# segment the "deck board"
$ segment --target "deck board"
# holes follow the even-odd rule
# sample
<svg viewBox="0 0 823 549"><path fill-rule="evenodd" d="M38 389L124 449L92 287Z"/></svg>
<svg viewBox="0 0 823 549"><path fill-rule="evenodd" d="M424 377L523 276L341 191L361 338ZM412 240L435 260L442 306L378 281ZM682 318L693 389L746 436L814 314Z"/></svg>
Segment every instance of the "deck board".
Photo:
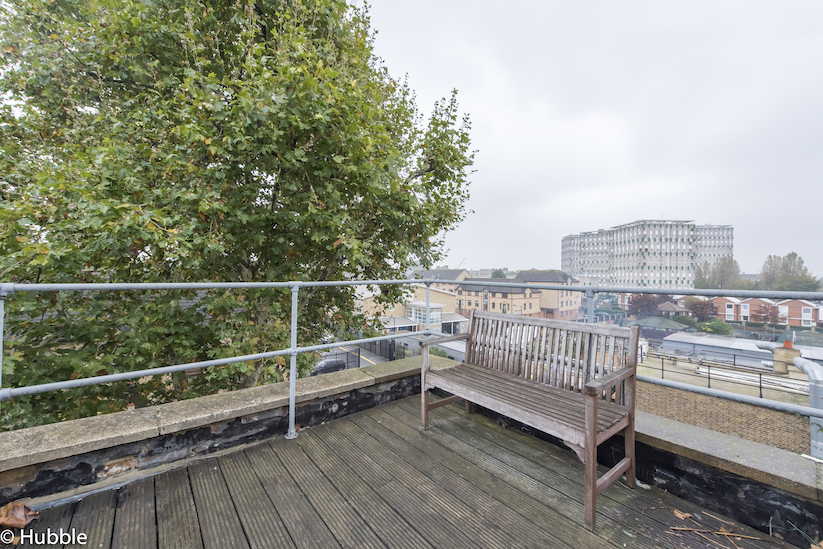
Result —
<svg viewBox="0 0 823 549"><path fill-rule="evenodd" d="M40 518L30 524L32 531L39 534L45 533L49 530L55 532L62 530L69 531L72 518L75 508L74 502L67 504L47 509L40 512ZM46 548L51 549L62 549L62 544L37 544L25 542L21 542L19 546L21 548L29 549L33 548L42 549Z"/></svg>
<svg viewBox="0 0 823 549"><path fill-rule="evenodd" d="M155 493L156 521L158 536L158 549L203 549L203 543L196 509L189 480L188 471L184 468L174 470L163 473L155 477Z"/></svg>
<svg viewBox="0 0 823 549"><path fill-rule="evenodd" d="M359 513L362 518L387 546L402 549L426 549L432 546L413 528L387 503L344 461L337 456L335 449L322 443L314 431L296 439L298 444L335 487ZM352 464L355 468L358 464Z"/></svg>
<svg viewBox="0 0 823 549"><path fill-rule="evenodd" d="M112 490L93 494L78 502L72 517L70 528L79 533L87 534L86 544L67 544L64 549L79 549L83 548L110 549L117 497L118 493Z"/></svg>
<svg viewBox="0 0 823 549"><path fill-rule="evenodd" d="M112 539L112 549L144 549L148 547L157 547L157 537L154 482L155 478L145 478L129 484L119 491L117 508L115 513L114 528Z"/></svg>
<svg viewBox="0 0 823 549"><path fill-rule="evenodd" d="M358 548L383 549L385 545L371 528L360 516L298 445L284 439L280 439L269 445L274 449L281 461L310 503L319 514L340 545L346 548Z"/></svg>
<svg viewBox="0 0 823 549"><path fill-rule="evenodd" d="M245 451L262 484L265 491L277 510L296 547L301 548L324 547L336 547L340 546L318 513L312 506L281 462L274 450L266 444Z"/></svg>
<svg viewBox="0 0 823 549"><path fill-rule="evenodd" d="M197 512L203 543L205 549L222 549L229 547L240 549L248 549L249 545L218 462L215 458L204 462L188 467L190 481Z"/></svg>
<svg viewBox="0 0 823 549"><path fill-rule="evenodd" d="M292 548L295 546L277 511L264 490L247 456L242 451L218 458L218 460L240 520L250 545L251 549L261 549L272 547Z"/></svg>
<svg viewBox="0 0 823 549"><path fill-rule="evenodd" d="M75 529L90 536L88 547L119 549L138 547L167 549L348 547L416 549L425 548L567 547L571 548L674 547L681 548L718 547L755 549L790 547L784 543L652 487L630 490L619 482L610 486L598 500L597 527L593 533L583 525L583 467L571 451L499 425L479 414L471 414L454 405L432 411L430 430L421 431L417 396L302 431L295 441L280 437L88 496L81 500L42 511L41 518L31 525L34 531ZM760 538L756 540L671 530L676 527L732 532Z"/></svg>

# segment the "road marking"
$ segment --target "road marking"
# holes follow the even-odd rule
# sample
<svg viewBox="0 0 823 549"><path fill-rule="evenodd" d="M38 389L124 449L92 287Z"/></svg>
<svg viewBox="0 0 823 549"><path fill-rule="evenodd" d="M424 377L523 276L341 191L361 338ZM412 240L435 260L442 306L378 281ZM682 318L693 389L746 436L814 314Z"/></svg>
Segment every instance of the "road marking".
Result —
<svg viewBox="0 0 823 549"><path fill-rule="evenodd" d="M366 360L368 362L373 365L374 365L378 364L368 358L361 354L359 355L362 360ZM347 348L342 346L338 348L345 350L343 351L349 352L353 354L357 354Z"/></svg>

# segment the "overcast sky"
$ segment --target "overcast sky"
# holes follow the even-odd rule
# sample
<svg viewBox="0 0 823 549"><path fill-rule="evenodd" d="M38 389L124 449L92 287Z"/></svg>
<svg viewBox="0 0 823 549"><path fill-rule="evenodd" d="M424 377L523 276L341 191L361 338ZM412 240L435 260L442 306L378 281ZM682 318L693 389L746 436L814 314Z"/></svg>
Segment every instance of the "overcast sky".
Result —
<svg viewBox="0 0 823 549"><path fill-rule="evenodd" d="M461 108L471 116L473 148L478 149L469 205L474 212L446 238L449 267L561 268L561 239L569 234L601 229L641 219L682 219L704 224L726 224L734 226L734 254L744 272L759 272L766 255L797 251L816 276L823 276L823 250L819 220L823 197L823 2L757 1L606 2L524 1L375 0L370 8L372 27L377 30L376 51L395 78L407 74L422 111L429 112L435 101L457 87Z"/></svg>

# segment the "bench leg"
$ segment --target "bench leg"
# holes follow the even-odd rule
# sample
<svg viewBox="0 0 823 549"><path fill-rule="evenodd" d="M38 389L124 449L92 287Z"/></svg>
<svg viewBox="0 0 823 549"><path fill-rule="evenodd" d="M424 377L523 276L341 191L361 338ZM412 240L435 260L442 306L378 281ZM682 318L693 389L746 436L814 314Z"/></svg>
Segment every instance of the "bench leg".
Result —
<svg viewBox="0 0 823 549"><path fill-rule="evenodd" d="M624 431L625 455L630 461L629 469L625 472L627 486L633 489L636 487L636 469L635 438L634 419L633 415L629 415L629 424Z"/></svg>
<svg viewBox="0 0 823 549"><path fill-rule="evenodd" d="M464 403L465 411L468 413L472 413L473 409L473 404L469 400L465 400L464 398Z"/></svg>
<svg viewBox="0 0 823 549"><path fill-rule="evenodd" d="M421 417L422 427L424 430L428 429L429 423L429 391L424 389L421 392Z"/></svg>
<svg viewBox="0 0 823 549"><path fill-rule="evenodd" d="M584 517L586 526L593 531L595 526L597 489L597 397L589 394L586 399L586 425L585 442L583 450L584 460Z"/></svg>
<svg viewBox="0 0 823 549"><path fill-rule="evenodd" d="M587 444L584 450L585 457L584 470L584 517L586 526L594 532L596 512L597 484L597 445Z"/></svg>

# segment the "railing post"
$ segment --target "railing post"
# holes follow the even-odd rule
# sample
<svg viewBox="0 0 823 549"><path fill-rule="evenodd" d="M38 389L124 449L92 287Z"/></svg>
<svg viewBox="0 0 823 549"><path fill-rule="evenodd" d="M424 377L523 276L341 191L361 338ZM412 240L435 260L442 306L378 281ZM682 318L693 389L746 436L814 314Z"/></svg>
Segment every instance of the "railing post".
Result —
<svg viewBox="0 0 823 549"><path fill-rule="evenodd" d="M5 283L7 284L0 284L0 388L2 388L3 358L3 349L4 327L4 307L5 297L14 292L12 284Z"/></svg>
<svg viewBox="0 0 823 549"><path fill-rule="evenodd" d="M595 323L594 312L594 306L595 292L590 289L586 289L587 305L587 323Z"/></svg>
<svg viewBox="0 0 823 549"><path fill-rule="evenodd" d="M664 379L664 362L665 358L661 356L661 379Z"/></svg>
<svg viewBox="0 0 823 549"><path fill-rule="evenodd" d="M4 327L4 310L5 294L0 290L0 388L2 388L3 360L3 349Z"/></svg>
<svg viewBox="0 0 823 549"><path fill-rule="evenodd" d="M286 439L293 439L297 437L297 433L295 429L295 403L297 368L296 362L297 358L297 332L298 302L299 282L290 283L292 301L291 318L290 364L289 389L289 425L287 434L285 436Z"/></svg>
<svg viewBox="0 0 823 549"><path fill-rule="evenodd" d="M708 388L711 388L711 365L707 365L708 371Z"/></svg>
<svg viewBox="0 0 823 549"><path fill-rule="evenodd" d="M430 329L430 289L431 283L427 281L426 286L426 331L428 332Z"/></svg>
<svg viewBox="0 0 823 549"><path fill-rule="evenodd" d="M762 398L763 398L762 376L762 373L759 373L759 397Z"/></svg>

